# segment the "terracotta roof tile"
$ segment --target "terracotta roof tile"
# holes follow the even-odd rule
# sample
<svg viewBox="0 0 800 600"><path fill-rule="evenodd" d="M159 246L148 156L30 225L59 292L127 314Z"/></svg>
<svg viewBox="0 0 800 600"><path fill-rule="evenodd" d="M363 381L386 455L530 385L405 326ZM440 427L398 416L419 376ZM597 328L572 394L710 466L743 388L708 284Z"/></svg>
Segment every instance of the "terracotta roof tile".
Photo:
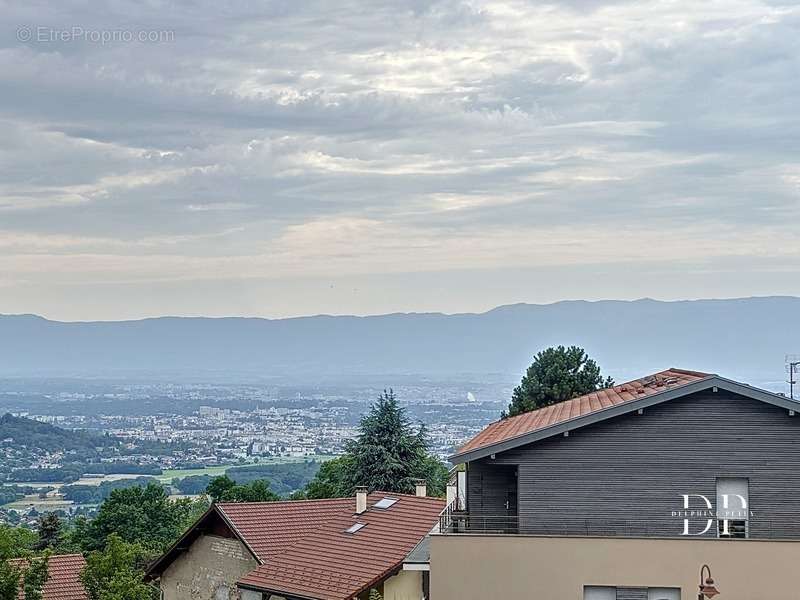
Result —
<svg viewBox="0 0 800 600"><path fill-rule="evenodd" d="M680 387L699 380L707 378L711 374L672 368L653 375L621 384L539 409L531 412L498 421L489 425L457 451L456 456L487 447L530 433L627 402L654 395L663 391Z"/></svg>
<svg viewBox="0 0 800 600"><path fill-rule="evenodd" d="M368 510L360 515L354 514L354 497L337 500L337 509L326 513L305 528L305 533L293 544L267 558L265 562L240 580L241 584L250 587L323 600L345 600L374 584L401 565L407 555L434 526L445 504L443 500L401 494L374 492L368 496ZM374 503L386 496L397 498L397 502L387 509L374 508ZM357 522L366 525L355 533L346 533L347 529Z"/></svg>
<svg viewBox="0 0 800 600"><path fill-rule="evenodd" d="M355 500L351 498L338 498L334 499L245 503L218 503L218 507L253 551L262 563L269 557L281 553L306 534L314 530L319 522L326 521L334 515L353 509Z"/></svg>
<svg viewBox="0 0 800 600"><path fill-rule="evenodd" d="M48 565L48 578L43 589L42 600L88 600L88 597L79 577L82 570L86 564L84 557L78 554L51 556ZM19 566L27 565L26 559L18 559L11 562ZM22 590L18 598L23 599Z"/></svg>

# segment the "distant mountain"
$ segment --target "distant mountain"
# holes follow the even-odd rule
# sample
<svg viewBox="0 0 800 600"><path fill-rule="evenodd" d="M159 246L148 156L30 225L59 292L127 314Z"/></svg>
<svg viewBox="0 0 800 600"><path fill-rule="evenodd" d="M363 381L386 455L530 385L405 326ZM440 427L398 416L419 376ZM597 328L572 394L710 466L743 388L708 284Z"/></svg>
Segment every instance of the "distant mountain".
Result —
<svg viewBox="0 0 800 600"><path fill-rule="evenodd" d="M63 323L28 315L0 317L0 376L147 376L222 379L297 377L312 383L320 377L348 377L369 374L412 374L450 377L491 373L508 374L510 381L518 377L536 351L553 344L579 344L597 358L603 369L620 380L671 366L712 371L761 385L782 385L785 353L800 353L800 297L765 297L737 299L665 302L646 299L634 301L568 301L545 305L518 304L500 307L481 314L393 314L367 317L319 316L276 320L252 318L161 318L119 322Z"/></svg>

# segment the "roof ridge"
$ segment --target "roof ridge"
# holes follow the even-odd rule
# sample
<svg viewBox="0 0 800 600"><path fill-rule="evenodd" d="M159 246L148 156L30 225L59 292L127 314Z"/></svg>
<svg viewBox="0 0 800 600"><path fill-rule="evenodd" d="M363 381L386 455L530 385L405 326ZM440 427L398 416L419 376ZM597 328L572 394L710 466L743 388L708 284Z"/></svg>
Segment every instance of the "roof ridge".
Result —
<svg viewBox="0 0 800 600"><path fill-rule="evenodd" d="M352 498L352 496L345 496L341 497L308 499L283 500L264 501L234 502L236 501L222 502L216 502L216 506L231 506L254 505L281 505L294 504L317 503L321 503L326 502L331 503L346 500Z"/></svg>
<svg viewBox="0 0 800 600"><path fill-rule="evenodd" d="M507 422L524 417L529 417L534 414L538 413L547 409L559 410L553 407L560 407L567 403L582 399L604 390L623 388L643 381L651 377L661 376L673 372L705 378L715 376L714 374L671 367L667 369L643 376L627 381L615 384L609 388L598 388L590 392L552 403L534 410L500 419L489 423L488 427L498 423Z"/></svg>
<svg viewBox="0 0 800 600"><path fill-rule="evenodd" d="M595 413L665 391L678 389L687 385L719 376L714 374L675 368L669 368L606 388L602 388L511 417L502 418L489 424L479 433L460 447L451 458L455 458L467 453L493 446L498 443L520 438L532 432L579 418L591 413ZM591 408L592 395L604 392L610 404L599 408Z"/></svg>

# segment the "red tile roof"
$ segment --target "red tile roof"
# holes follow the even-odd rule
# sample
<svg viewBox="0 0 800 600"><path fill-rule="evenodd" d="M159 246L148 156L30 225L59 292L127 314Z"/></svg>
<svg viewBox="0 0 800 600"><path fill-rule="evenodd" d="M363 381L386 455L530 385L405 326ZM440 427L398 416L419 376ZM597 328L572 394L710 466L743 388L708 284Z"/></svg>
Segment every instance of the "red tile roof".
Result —
<svg viewBox="0 0 800 600"><path fill-rule="evenodd" d="M375 492L369 495L367 511L359 515L354 514L355 498L349 498L306 530L302 536L278 554L267 557L266 562L242 578L239 583L248 587L321 600L346 600L375 584L400 567L405 557L434 526L445 504L441 499L391 493ZM397 498L397 502L387 509L373 508L376 502L386 496ZM345 531L356 523L364 523L364 527L352 534ZM268 535L269 525L264 527L264 534Z"/></svg>
<svg viewBox="0 0 800 600"><path fill-rule="evenodd" d="M336 498L335 499L244 503L219 503L217 506L262 563L269 557L284 551L302 537L316 528L320 522L324 522L335 515L354 510L355 498Z"/></svg>
<svg viewBox="0 0 800 600"><path fill-rule="evenodd" d="M615 406L657 394L667 390L674 389L711 376L705 373L672 368L655 374L594 392L513 417L492 423L464 445L457 451L456 456L495 445L542 429Z"/></svg>
<svg viewBox="0 0 800 600"><path fill-rule="evenodd" d="M50 557L48 564L48 578L44 586L42 600L88 600L88 597L79 577L82 570L86 564L84 557L78 553L68 555L54 555ZM10 562L23 567L27 565L26 559L17 559ZM20 590L19 600L23 600L23 594Z"/></svg>

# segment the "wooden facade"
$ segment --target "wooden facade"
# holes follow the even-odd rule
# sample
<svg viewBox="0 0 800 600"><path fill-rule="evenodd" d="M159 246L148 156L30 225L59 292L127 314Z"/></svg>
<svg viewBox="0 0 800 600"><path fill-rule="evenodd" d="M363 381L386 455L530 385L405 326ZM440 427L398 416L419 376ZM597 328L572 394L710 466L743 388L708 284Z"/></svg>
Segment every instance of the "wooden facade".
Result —
<svg viewBox="0 0 800 600"><path fill-rule="evenodd" d="M684 494L704 496L716 505L717 478L746 478L749 483L749 537L763 539L800 539L800 415L795 417L792 410L724 389L710 388L597 422L573 430L507 450L467 463L467 498L468 526L475 531L499 532L503 529L532 534L665 537L678 537L684 535ZM698 534L706 522L702 515L691 518L689 532ZM701 497L691 496L690 508L705 510ZM717 537L717 521L704 536Z"/></svg>

